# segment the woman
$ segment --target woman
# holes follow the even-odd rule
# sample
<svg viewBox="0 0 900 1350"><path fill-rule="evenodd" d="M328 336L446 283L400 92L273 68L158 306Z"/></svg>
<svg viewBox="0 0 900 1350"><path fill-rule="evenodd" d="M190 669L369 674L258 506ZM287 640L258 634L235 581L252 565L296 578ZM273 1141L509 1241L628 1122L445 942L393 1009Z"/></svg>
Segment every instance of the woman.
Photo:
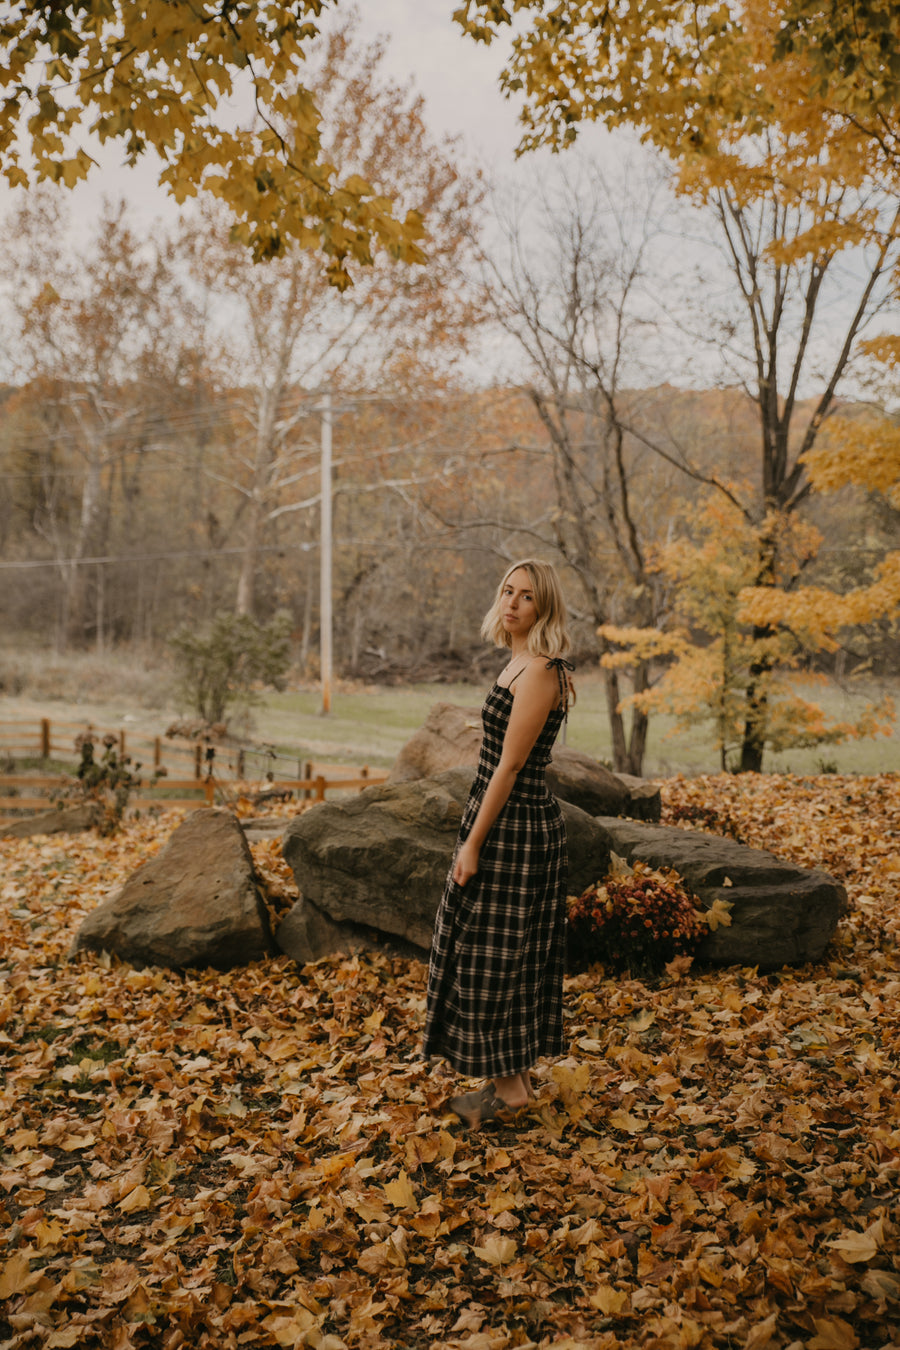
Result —
<svg viewBox="0 0 900 1350"><path fill-rule="evenodd" d="M566 838L561 810L546 788L544 772L569 704L566 613L558 579L550 563L529 559L510 566L482 626L482 636L509 649L509 661L488 694L482 713L484 735L476 778L464 811L454 857L435 925L429 973L424 1053L444 1055L459 1073L490 1078L482 1089L451 1099L450 1106L471 1128L519 1109L533 1096L529 1070L538 1057L563 1050L562 1001L565 944Z"/></svg>

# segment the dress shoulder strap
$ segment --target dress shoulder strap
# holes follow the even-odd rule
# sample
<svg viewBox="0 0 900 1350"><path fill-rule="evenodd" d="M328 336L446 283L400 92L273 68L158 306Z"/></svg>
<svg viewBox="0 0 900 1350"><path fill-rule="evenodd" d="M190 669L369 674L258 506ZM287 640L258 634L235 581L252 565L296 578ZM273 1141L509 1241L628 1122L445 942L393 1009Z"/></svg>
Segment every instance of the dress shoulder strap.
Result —
<svg viewBox="0 0 900 1350"><path fill-rule="evenodd" d="M555 668L559 679L561 707L567 719L570 699L570 685L566 671L574 671L575 665L561 657L547 659L547 669Z"/></svg>
<svg viewBox="0 0 900 1350"><path fill-rule="evenodd" d="M575 667L573 663L566 661L563 657L547 658L546 665L547 669L555 668L559 679L561 704L567 714L569 704L569 682L565 671L574 671ZM509 681L507 688L511 688L515 681L531 662L526 662Z"/></svg>

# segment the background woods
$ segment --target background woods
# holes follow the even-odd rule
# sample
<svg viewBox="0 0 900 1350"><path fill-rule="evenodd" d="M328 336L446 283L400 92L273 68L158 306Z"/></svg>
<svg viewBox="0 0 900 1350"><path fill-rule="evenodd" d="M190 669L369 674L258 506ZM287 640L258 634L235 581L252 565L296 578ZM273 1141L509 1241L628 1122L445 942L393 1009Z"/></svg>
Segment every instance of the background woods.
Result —
<svg viewBox="0 0 900 1350"><path fill-rule="evenodd" d="M296 150L313 176L306 228L296 193L274 214L279 175L301 172L273 110L294 49L273 55L274 29L235 27L263 98L249 132L226 136L185 176L149 122L101 109L105 130L168 156L165 181L197 199L174 226L150 227L121 203L108 203L91 228L77 231L56 188L22 192L4 218L3 324L6 347L0 425L1 618L8 646L52 642L57 651L141 642L161 651L183 627L199 632L225 612L266 623L287 615L294 677L315 675L319 618L322 424L327 391L333 424L335 656L340 675L382 678L471 675L486 661L476 635L495 571L514 556L538 551L559 561L574 613L580 663L600 662L615 767L640 773L654 710L712 724L720 766L760 769L766 751L888 729L890 708L878 700L857 719L828 718L799 681L812 674L885 676L897 668L898 569L895 295L900 244L893 84L869 101L837 46L823 66L805 6L758 6L701 30L672 23L673 6L657 0L640 11L614 6L603 30L577 22L551 35L537 6L522 3L506 83L523 101L526 145L569 145L587 120L630 126L650 147L616 169L585 152L519 177L515 190L473 172L460 145L430 135L421 98L387 74L383 44L365 39L353 14L293 35L304 51L303 88L290 106ZM37 175L68 182L90 167L53 141L66 114L45 100L31 130ZM98 46L56 37L49 10L33 6L31 37L60 45L66 60L126 59L109 31ZM482 39L510 16L504 3L460 7L457 20ZM256 155L257 184L241 201L215 175ZM181 69L183 32L153 76L164 83ZM28 42L19 19L4 39L18 71ZM4 169L15 182L25 160L0 135ZM883 59L871 33L866 60Z"/></svg>

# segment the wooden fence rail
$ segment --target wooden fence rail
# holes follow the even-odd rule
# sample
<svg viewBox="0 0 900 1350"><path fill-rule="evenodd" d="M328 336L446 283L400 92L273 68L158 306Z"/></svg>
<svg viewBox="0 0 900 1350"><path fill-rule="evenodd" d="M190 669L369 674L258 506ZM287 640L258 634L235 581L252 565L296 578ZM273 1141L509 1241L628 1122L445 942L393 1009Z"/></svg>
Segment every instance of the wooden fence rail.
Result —
<svg viewBox="0 0 900 1350"><path fill-rule="evenodd" d="M142 765L135 772L140 781L129 793L129 808L195 808L233 801L243 792L270 791L322 802L327 792L358 790L386 780L387 771L365 765L329 764L256 747L150 737L123 730L106 733L87 722L76 724L40 719L30 723L0 721L0 760L9 763L10 773L0 773L0 812L29 813L48 809L74 781L72 774L16 771L17 759L76 764L75 736L88 733L101 745L105 735L113 736L119 755ZM248 760L261 760L267 767L258 777L247 774ZM278 761L297 769L296 774L278 772ZM141 745L149 746L151 753L142 762L138 752ZM5 817L1 825L15 817ZM192 776L184 777L185 767Z"/></svg>
<svg viewBox="0 0 900 1350"><path fill-rule="evenodd" d="M42 718L32 722L0 720L0 759L37 759L76 764L79 758L74 744L78 736L89 734L100 744L107 737L111 737L121 759L128 755L134 760L141 759L144 767L151 765L155 771L168 766L167 762L175 761L171 766L194 771L195 778L203 777L207 743L185 739L143 735L121 728L114 731L105 731L89 722L73 723Z"/></svg>

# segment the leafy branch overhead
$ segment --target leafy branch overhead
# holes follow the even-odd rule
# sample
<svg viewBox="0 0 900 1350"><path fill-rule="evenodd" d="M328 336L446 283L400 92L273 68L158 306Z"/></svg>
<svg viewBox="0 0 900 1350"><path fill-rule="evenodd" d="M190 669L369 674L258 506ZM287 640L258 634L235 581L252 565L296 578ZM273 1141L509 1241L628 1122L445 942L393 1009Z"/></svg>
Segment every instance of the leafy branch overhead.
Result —
<svg viewBox="0 0 900 1350"><path fill-rule="evenodd" d="M397 211L390 198L355 172L345 176L324 157L321 115L304 79L304 63L319 32L317 21L329 0L262 1L221 4L216 0L43 0L27 3L13 4L0 28L0 172L13 187L47 179L70 186L87 177L94 165L89 140L122 142L129 165L151 151L164 161L159 180L180 204L203 190L223 200L233 217L235 234L258 260L282 254L293 245L322 252L329 281L341 290L351 284L353 265L368 265L381 249L404 263L423 263L424 222L416 209ZM230 102L245 99L254 112L252 128L230 124Z"/></svg>
<svg viewBox="0 0 900 1350"><path fill-rule="evenodd" d="M868 137L897 164L900 97L900 14L893 0L757 0L729 5L669 0L570 0L549 6L541 0L461 0L453 18L473 39L489 44L502 33L512 29L511 56L500 78L505 93L522 98L523 150L547 143L560 149L576 140L580 124L597 120L613 125L639 126L647 140L677 158L709 155L767 130L786 99L794 102L797 124L815 137L815 108L838 114L827 134L834 134L842 122L850 134ZM796 142L802 154L804 134Z"/></svg>

